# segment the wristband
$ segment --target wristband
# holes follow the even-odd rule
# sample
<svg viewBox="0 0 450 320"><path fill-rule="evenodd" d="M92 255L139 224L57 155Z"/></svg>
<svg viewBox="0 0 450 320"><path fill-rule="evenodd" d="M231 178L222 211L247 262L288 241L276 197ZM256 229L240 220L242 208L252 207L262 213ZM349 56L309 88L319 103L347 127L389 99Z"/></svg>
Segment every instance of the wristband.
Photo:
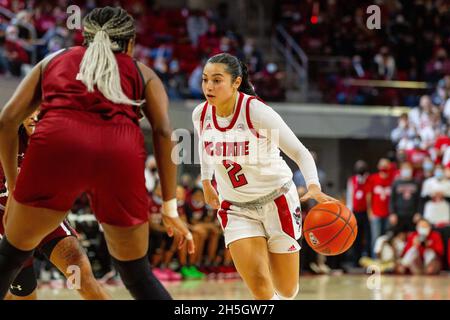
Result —
<svg viewBox="0 0 450 320"><path fill-rule="evenodd" d="M174 198L168 201L164 201L162 205L162 214L171 218L174 218L179 217L177 209L177 202L176 198Z"/></svg>
<svg viewBox="0 0 450 320"><path fill-rule="evenodd" d="M186 240L193 240L193 237L191 232L189 232L189 233L185 235Z"/></svg>

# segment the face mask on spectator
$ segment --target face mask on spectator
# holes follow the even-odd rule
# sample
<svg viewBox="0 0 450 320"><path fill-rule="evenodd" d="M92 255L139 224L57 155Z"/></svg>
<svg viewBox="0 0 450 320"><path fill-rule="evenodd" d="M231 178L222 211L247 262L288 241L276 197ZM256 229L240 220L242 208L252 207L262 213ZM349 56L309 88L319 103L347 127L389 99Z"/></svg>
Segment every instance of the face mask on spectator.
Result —
<svg viewBox="0 0 450 320"><path fill-rule="evenodd" d="M401 169L400 174L401 178L404 179L408 180L409 179L412 177L412 170L409 168L403 168L405 169Z"/></svg>
<svg viewBox="0 0 450 320"><path fill-rule="evenodd" d="M402 119L399 123L399 127L402 128L406 128L407 124L407 121L403 120Z"/></svg>
<svg viewBox="0 0 450 320"><path fill-rule="evenodd" d="M250 55L253 51L254 49L252 45L250 44L245 44L243 50L245 55Z"/></svg>
<svg viewBox="0 0 450 320"><path fill-rule="evenodd" d="M277 70L277 65L274 63L270 63L266 65L267 72L269 72L271 74L275 73Z"/></svg>
<svg viewBox="0 0 450 320"><path fill-rule="evenodd" d="M202 201L200 201L192 200L192 203L193 207L198 208L202 207L206 204Z"/></svg>
<svg viewBox="0 0 450 320"><path fill-rule="evenodd" d="M180 207L184 205L185 203L185 201L183 200L177 200L177 206Z"/></svg>
<svg viewBox="0 0 450 320"><path fill-rule="evenodd" d="M438 179L442 179L444 177L444 173L442 169L436 169L434 172L435 177Z"/></svg>
<svg viewBox="0 0 450 320"><path fill-rule="evenodd" d="M432 162L427 162L429 161L423 163L423 169L428 172L432 171L434 166Z"/></svg>
<svg viewBox="0 0 450 320"><path fill-rule="evenodd" d="M417 231L420 236L426 236L424 237L428 236L431 230L430 228L426 227L417 227Z"/></svg>
<svg viewBox="0 0 450 320"><path fill-rule="evenodd" d="M421 142L419 139L415 139L413 142L414 148L418 149L421 148L422 143Z"/></svg>
<svg viewBox="0 0 450 320"><path fill-rule="evenodd" d="M389 168L385 167L383 167L379 169L380 172L385 174L389 173Z"/></svg>

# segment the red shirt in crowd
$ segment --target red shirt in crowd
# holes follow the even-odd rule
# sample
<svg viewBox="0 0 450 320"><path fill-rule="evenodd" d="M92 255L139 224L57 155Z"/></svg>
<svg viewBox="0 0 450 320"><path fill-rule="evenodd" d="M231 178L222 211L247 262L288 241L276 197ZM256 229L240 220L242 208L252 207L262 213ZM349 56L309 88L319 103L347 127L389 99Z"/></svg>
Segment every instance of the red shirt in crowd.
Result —
<svg viewBox="0 0 450 320"><path fill-rule="evenodd" d="M422 258L425 250L425 249L429 248L433 250L438 256L442 257L444 253L444 247L442 239L440 234L436 231L432 230L429 234L424 241L424 245L419 245L419 252ZM408 235L407 243L402 254L402 256L410 249L414 246L414 239L420 235L415 231Z"/></svg>
<svg viewBox="0 0 450 320"><path fill-rule="evenodd" d="M376 217L381 217L383 218L389 216L389 203L391 192L392 176L388 174L386 178L382 178L379 173L375 173L370 176L367 183L367 188L366 192L372 194L371 208L373 213Z"/></svg>
<svg viewBox="0 0 450 320"><path fill-rule="evenodd" d="M368 175L354 175L349 178L347 183L348 201L350 201L349 206L351 206L351 210L354 212L366 212L367 210L366 194L368 179Z"/></svg>

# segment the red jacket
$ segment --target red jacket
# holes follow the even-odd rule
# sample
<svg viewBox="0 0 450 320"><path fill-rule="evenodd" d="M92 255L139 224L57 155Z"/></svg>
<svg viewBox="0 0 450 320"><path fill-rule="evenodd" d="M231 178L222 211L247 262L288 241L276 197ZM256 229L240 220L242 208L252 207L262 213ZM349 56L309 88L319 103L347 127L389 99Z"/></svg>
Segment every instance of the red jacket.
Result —
<svg viewBox="0 0 450 320"><path fill-rule="evenodd" d="M431 231L429 235L427 237L425 241L425 245L420 244L419 248L419 252L422 258L424 252L426 248L429 248L433 250L440 257L442 257L444 253L444 247L442 239L440 234L436 231ZM403 257L407 251L414 246L414 239L420 235L417 233L419 232L415 231L410 234L409 235L407 239L407 243L402 254Z"/></svg>
<svg viewBox="0 0 450 320"><path fill-rule="evenodd" d="M367 211L366 190L367 188L368 176L354 175L348 179L347 184L347 206L354 212L363 212Z"/></svg>

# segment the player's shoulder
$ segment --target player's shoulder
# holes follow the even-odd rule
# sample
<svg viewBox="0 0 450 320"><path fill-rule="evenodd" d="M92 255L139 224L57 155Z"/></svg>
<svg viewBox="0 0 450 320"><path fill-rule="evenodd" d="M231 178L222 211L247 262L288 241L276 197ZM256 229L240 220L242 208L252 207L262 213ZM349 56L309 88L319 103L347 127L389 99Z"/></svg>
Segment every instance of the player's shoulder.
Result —
<svg viewBox="0 0 450 320"><path fill-rule="evenodd" d="M249 103L249 108L250 114L259 113L270 113L275 112L275 110L265 102L259 98L260 97L246 95L250 102Z"/></svg>
<svg viewBox="0 0 450 320"><path fill-rule="evenodd" d="M205 108L207 103L206 101L202 101L202 102L196 105L192 113L192 120L195 121L199 121L202 113L204 109Z"/></svg>

